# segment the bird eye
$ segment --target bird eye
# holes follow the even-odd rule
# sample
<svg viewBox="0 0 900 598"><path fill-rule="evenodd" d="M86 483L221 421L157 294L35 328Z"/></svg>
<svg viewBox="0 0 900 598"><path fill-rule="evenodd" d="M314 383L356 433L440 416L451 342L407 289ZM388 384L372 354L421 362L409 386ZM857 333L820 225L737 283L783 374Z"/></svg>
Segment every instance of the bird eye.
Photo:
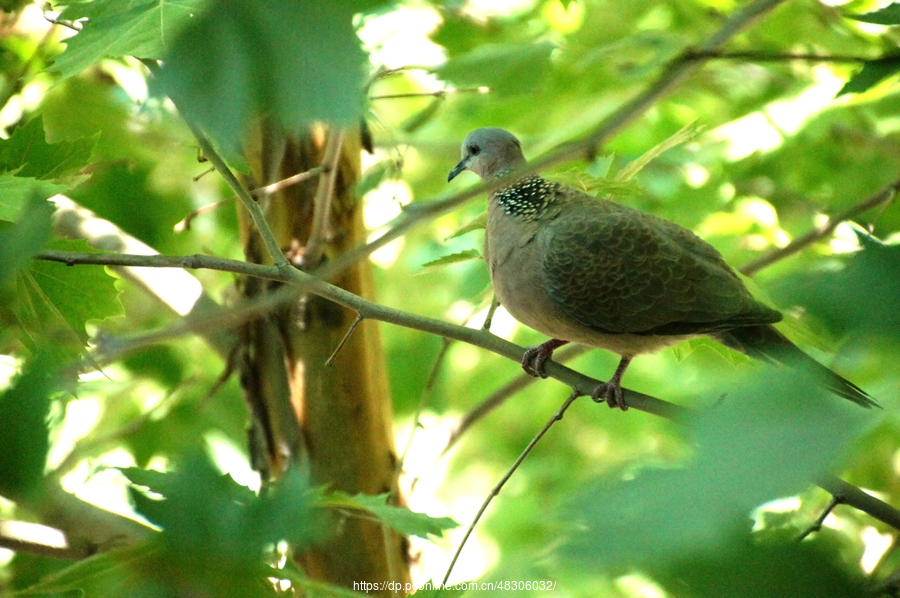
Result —
<svg viewBox="0 0 900 598"><path fill-rule="evenodd" d="M476 145L470 145L468 149L470 154L475 155L479 154L480 148Z"/></svg>

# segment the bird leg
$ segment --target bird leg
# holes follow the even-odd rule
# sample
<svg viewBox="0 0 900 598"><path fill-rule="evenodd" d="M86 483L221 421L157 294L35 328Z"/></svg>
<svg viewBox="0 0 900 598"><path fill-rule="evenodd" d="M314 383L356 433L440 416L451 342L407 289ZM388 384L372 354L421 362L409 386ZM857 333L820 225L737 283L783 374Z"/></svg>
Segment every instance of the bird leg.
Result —
<svg viewBox="0 0 900 598"><path fill-rule="evenodd" d="M551 339L539 345L528 347L523 356L521 363L523 369L531 376L544 378L548 377L545 371L545 362L550 359L554 350L568 343L569 341L555 339Z"/></svg>
<svg viewBox="0 0 900 598"><path fill-rule="evenodd" d="M598 385L590 396L596 402L606 401L610 408L619 408L623 411L627 411L627 405L624 403L621 385L621 381L625 371L631 361L631 357L622 356L621 360L610 380L603 384Z"/></svg>

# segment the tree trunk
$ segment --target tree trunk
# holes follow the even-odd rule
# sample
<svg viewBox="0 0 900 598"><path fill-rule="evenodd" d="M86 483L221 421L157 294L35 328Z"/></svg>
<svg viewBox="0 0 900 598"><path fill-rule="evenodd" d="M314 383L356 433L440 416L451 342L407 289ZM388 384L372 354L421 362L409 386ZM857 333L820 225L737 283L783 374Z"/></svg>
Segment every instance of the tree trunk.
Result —
<svg viewBox="0 0 900 598"><path fill-rule="evenodd" d="M294 305L244 325L239 363L243 390L251 413L250 448L254 465L266 479L275 478L289 466L297 464L309 468L313 482L350 493L380 494L396 488L396 457L392 431L392 409L383 350L376 321L362 321L329 367L325 363L354 321L356 314L342 307L310 295ZM361 144L358 131L346 131L337 161L333 192L323 227L315 225L317 187L328 172L283 189L267 197L258 197L282 250L295 265L312 269L320 261L309 253L319 253L324 260L366 240L361 203L352 190L360 175ZM298 556L298 561L311 577L352 588L354 582L409 581L406 539L372 521L352 517L335 523L329 542ZM246 183L254 189L321 165L327 148L339 136L318 126L289 141L261 125L255 143L251 143L248 159L253 170ZM330 281L344 289L369 299L374 295L370 262L362 260ZM272 263L247 214L241 209L241 229L247 261ZM250 298L271 291L280 284L248 278L242 281L242 292ZM321 252L310 246L311 236L320 244ZM397 595L386 591L380 595Z"/></svg>

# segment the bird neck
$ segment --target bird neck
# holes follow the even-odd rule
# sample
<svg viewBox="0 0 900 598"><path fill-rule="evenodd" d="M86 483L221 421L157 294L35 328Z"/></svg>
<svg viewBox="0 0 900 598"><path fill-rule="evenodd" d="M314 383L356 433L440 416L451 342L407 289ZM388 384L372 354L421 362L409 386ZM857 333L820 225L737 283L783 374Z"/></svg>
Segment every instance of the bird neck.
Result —
<svg viewBox="0 0 900 598"><path fill-rule="evenodd" d="M498 189L494 193L494 198L507 214L524 218L526 220L534 220L548 207L555 197L558 183L552 183L537 175L531 175L517 181L512 184ZM500 179L506 177L512 171L503 171L496 174L495 178Z"/></svg>

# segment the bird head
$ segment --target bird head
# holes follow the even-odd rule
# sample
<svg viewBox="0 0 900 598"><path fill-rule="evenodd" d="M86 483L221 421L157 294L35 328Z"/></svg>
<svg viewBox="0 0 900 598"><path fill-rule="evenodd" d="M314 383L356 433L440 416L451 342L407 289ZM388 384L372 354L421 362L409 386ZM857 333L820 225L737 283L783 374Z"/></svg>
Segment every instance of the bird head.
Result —
<svg viewBox="0 0 900 598"><path fill-rule="evenodd" d="M504 174L526 164L519 140L509 132L499 128L488 127L478 129L469 133L462 145L461 153L462 159L452 170L448 176L448 182L464 170L470 170L484 179L489 179Z"/></svg>

